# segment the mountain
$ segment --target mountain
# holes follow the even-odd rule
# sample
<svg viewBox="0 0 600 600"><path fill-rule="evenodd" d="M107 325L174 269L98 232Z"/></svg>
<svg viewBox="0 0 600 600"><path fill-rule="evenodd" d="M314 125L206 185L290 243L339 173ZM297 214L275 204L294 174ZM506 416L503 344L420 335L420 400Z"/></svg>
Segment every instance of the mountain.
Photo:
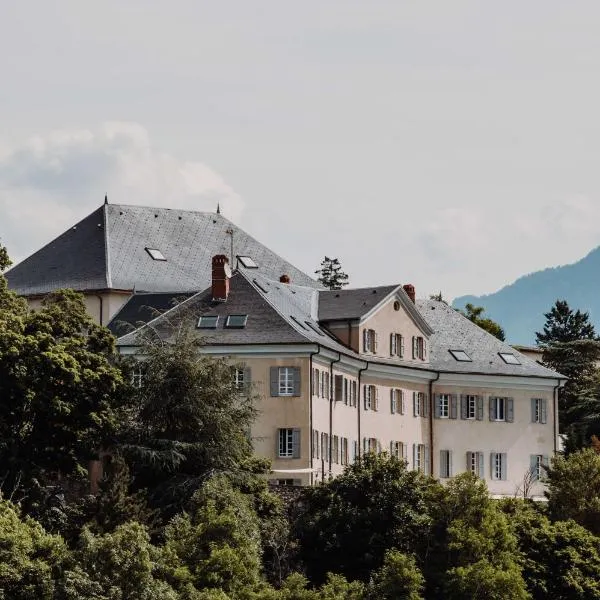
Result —
<svg viewBox="0 0 600 600"><path fill-rule="evenodd" d="M454 308L463 308L468 302L486 309L485 315L501 324L505 331L507 342L514 344L531 345L535 343L535 332L541 330L545 321L544 313L548 312L557 299L567 300L571 308L588 311L597 331L600 331L600 246L577 262L572 264L546 269L523 276L511 284L492 294L480 296L464 296L456 298L453 302Z"/></svg>

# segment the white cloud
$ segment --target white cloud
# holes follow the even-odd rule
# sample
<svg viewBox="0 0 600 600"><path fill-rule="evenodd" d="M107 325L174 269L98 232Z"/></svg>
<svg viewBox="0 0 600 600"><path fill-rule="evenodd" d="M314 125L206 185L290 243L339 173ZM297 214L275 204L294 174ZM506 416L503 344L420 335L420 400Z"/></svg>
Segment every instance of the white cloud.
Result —
<svg viewBox="0 0 600 600"><path fill-rule="evenodd" d="M45 136L36 136L20 145L0 144L0 238L14 258L21 259L100 205L106 192L110 202L213 211L220 202L223 213L232 220L239 220L244 206L241 198L223 179L219 174L203 163L183 160L161 152L153 147L147 130L137 123L108 122L95 129L60 130Z"/></svg>

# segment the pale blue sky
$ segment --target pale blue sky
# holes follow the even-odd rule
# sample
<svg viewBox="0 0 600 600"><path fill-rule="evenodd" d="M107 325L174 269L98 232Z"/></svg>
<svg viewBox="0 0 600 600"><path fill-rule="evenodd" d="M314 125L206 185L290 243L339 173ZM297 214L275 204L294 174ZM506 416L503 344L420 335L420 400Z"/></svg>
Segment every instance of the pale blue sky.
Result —
<svg viewBox="0 0 600 600"><path fill-rule="evenodd" d="M600 4L592 1L467 2L455 1L290 1L114 0L92 3L75 0L0 2L0 237L15 257L22 258L100 205L106 190L111 201L210 209L221 199L226 215L308 273L314 270L324 254L338 256L355 285L414 282L420 296L440 290L447 296L491 292L526 272L575 260L600 243L600 84Z"/></svg>

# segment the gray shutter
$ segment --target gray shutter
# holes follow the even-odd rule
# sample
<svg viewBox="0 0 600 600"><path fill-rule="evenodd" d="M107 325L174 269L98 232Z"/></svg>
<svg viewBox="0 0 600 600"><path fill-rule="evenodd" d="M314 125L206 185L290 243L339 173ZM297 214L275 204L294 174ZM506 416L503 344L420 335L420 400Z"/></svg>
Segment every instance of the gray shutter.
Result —
<svg viewBox="0 0 600 600"><path fill-rule="evenodd" d="M514 422L514 402L513 398L507 398L506 401L506 421L509 422Z"/></svg>
<svg viewBox="0 0 600 600"><path fill-rule="evenodd" d="M453 419L457 419L457 396L454 394L450 396L450 418Z"/></svg>
<svg viewBox="0 0 600 600"><path fill-rule="evenodd" d="M379 390L377 386L373 386L373 394L372 405L374 410L377 411L379 410Z"/></svg>
<svg viewBox="0 0 600 600"><path fill-rule="evenodd" d="M282 429L276 429L275 443L276 443L275 453L275 457L279 457L279 442L281 434Z"/></svg>
<svg viewBox="0 0 600 600"><path fill-rule="evenodd" d="M417 461L416 458L417 450L417 446L414 442L413 444L413 462L412 466L413 470L415 470Z"/></svg>
<svg viewBox="0 0 600 600"><path fill-rule="evenodd" d="M440 450L440 477L444 479L447 475L448 469L448 452L444 450Z"/></svg>
<svg viewBox="0 0 600 600"><path fill-rule="evenodd" d="M490 478L493 480L497 479L496 478L495 459L497 453L490 453Z"/></svg>
<svg viewBox="0 0 600 600"><path fill-rule="evenodd" d="M541 423L546 425L547 421L547 400L542 398L541 403Z"/></svg>
<svg viewBox="0 0 600 600"><path fill-rule="evenodd" d="M392 441L390 441L390 456L391 458L394 454L393 450L394 444L394 442Z"/></svg>
<svg viewBox="0 0 600 600"><path fill-rule="evenodd" d="M533 481L537 481L536 471L537 469L537 455L530 455L530 472Z"/></svg>
<svg viewBox="0 0 600 600"><path fill-rule="evenodd" d="M435 401L434 408L435 406L434 414L435 418L440 418L441 416L441 399L440 394L436 394L434 397L434 403Z"/></svg>
<svg viewBox="0 0 600 600"><path fill-rule="evenodd" d="M366 352L368 351L368 341L367 343L368 337L368 331L369 330L365 329L363 331L363 351Z"/></svg>
<svg viewBox="0 0 600 600"><path fill-rule="evenodd" d="M548 455L543 455L542 458L542 462L543 466L547 469L549 468L549 459ZM544 475L546 474L545 472Z"/></svg>
<svg viewBox="0 0 600 600"><path fill-rule="evenodd" d="M489 401L489 420L493 422L496 418L496 413L495 398L490 396Z"/></svg>
<svg viewBox="0 0 600 600"><path fill-rule="evenodd" d="M301 396L301 372L300 367L293 367L293 396Z"/></svg>
<svg viewBox="0 0 600 600"><path fill-rule="evenodd" d="M466 395L462 395L460 396L461 408L461 419L464 419L463 420L468 418L468 400Z"/></svg>
<svg viewBox="0 0 600 600"><path fill-rule="evenodd" d="M279 367L270 367L270 393L271 397L275 397L279 396Z"/></svg>
<svg viewBox="0 0 600 600"><path fill-rule="evenodd" d="M400 338L400 357L404 357L404 336L401 335Z"/></svg>
<svg viewBox="0 0 600 600"><path fill-rule="evenodd" d="M400 411L401 412L399 413L404 415L406 411L405 402L405 394L403 389L400 389L399 392Z"/></svg>
<svg viewBox="0 0 600 600"><path fill-rule="evenodd" d="M402 443L402 457L407 463L408 464L407 456L408 448L407 444Z"/></svg>
<svg viewBox="0 0 600 600"><path fill-rule="evenodd" d="M501 477L502 481L507 479L507 454L502 452L501 457Z"/></svg>
<svg viewBox="0 0 600 600"><path fill-rule="evenodd" d="M431 471L430 466L430 450L428 445L424 445L424 459L425 463L424 468L424 474L429 475Z"/></svg>
<svg viewBox="0 0 600 600"><path fill-rule="evenodd" d="M312 394L318 396L318 372L316 368L312 368Z"/></svg>
<svg viewBox="0 0 600 600"><path fill-rule="evenodd" d="M412 358L415 359L416 357L416 338L414 335L412 338Z"/></svg>
<svg viewBox="0 0 600 600"><path fill-rule="evenodd" d="M373 337L373 352L376 353L377 353L378 347L378 334L375 330L374 332Z"/></svg>
<svg viewBox="0 0 600 600"><path fill-rule="evenodd" d="M452 450L449 450L448 453L448 473L451 478L453 475L452 453Z"/></svg>
<svg viewBox="0 0 600 600"><path fill-rule="evenodd" d="M413 392L413 414L415 417L418 416L417 405L417 392Z"/></svg>
<svg viewBox="0 0 600 600"><path fill-rule="evenodd" d="M391 388L390 393L390 410L392 414L396 413L397 411L397 401L395 397L395 390Z"/></svg>
<svg viewBox="0 0 600 600"><path fill-rule="evenodd" d="M343 398L343 376L341 375L336 375L334 376L335 386L335 391L334 400L337 401L341 401Z"/></svg>
<svg viewBox="0 0 600 600"><path fill-rule="evenodd" d="M477 420L483 420L484 410L483 401L483 397L481 396L477 396L476 403L477 401L477 415L476 413Z"/></svg>
<svg viewBox="0 0 600 600"><path fill-rule="evenodd" d="M251 390L252 385L251 376L251 368L249 367L245 367L244 370L244 389L245 393L249 394Z"/></svg>
<svg viewBox="0 0 600 600"><path fill-rule="evenodd" d="M478 466L478 476L483 479L484 477L484 456L483 452L478 452L477 454Z"/></svg>
<svg viewBox="0 0 600 600"><path fill-rule="evenodd" d="M424 393L422 394L423 416L424 417L428 417L430 413L429 399L428 394Z"/></svg>
<svg viewBox="0 0 600 600"><path fill-rule="evenodd" d="M466 454L466 470L467 472L471 472L471 460L473 452L467 451Z"/></svg>
<svg viewBox="0 0 600 600"><path fill-rule="evenodd" d="M531 400L531 422L534 423L536 422L536 405L537 401L534 397Z"/></svg>
<svg viewBox="0 0 600 600"><path fill-rule="evenodd" d="M300 429L294 428L292 431L292 442L293 458L301 458L301 442Z"/></svg>

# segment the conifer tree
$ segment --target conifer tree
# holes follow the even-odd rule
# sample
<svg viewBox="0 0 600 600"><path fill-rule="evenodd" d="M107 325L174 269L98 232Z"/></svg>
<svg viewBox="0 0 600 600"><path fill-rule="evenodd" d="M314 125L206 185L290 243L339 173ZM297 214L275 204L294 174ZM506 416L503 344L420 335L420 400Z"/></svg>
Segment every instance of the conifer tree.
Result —
<svg viewBox="0 0 600 600"><path fill-rule="evenodd" d="M585 339L597 339L594 326L589 320L589 313L578 310L573 311L569 306L566 300L557 300L555 304L548 313L544 314L546 321L542 332L536 332L536 341L539 346L544 347L556 343L565 343Z"/></svg>
<svg viewBox="0 0 600 600"><path fill-rule="evenodd" d="M319 269L314 272L319 276L318 281L325 287L332 290L339 290L348 284L349 277L342 269L341 265L338 259L325 256L321 264Z"/></svg>

